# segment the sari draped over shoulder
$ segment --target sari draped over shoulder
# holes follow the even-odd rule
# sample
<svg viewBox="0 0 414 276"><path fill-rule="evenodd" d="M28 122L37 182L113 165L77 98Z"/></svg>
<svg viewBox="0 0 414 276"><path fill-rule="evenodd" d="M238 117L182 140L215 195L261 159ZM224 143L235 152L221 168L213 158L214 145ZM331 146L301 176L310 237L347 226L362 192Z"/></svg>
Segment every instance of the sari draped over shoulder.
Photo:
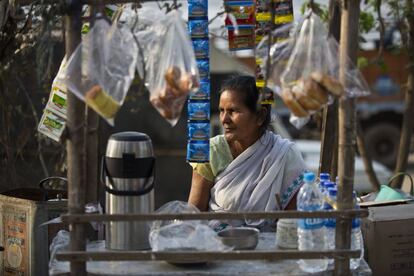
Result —
<svg viewBox="0 0 414 276"><path fill-rule="evenodd" d="M275 195L278 194L282 199L282 204L281 209L285 208L292 196L299 188L301 183L300 178L305 169L305 164L299 153L292 142L267 130L263 136L236 158L220 173L216 176L215 183L211 191L209 205L209 209L214 212L239 211L270 211L279 209L277 204ZM265 220L251 221L247 221L231 222L235 226L245 224L253 226L260 226ZM292 159L292 150L294 151Z"/></svg>

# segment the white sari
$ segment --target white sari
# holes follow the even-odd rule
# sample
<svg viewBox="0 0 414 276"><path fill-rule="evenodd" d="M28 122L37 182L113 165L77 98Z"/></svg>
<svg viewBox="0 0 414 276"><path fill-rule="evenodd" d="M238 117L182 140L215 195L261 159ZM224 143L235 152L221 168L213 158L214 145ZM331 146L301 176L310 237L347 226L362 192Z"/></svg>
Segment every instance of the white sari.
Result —
<svg viewBox="0 0 414 276"><path fill-rule="evenodd" d="M229 164L222 172L218 174L215 180L215 184L211 190L211 196L209 204L209 209L214 212L239 211L271 211L285 208L293 196L299 188L301 183L300 178L305 169L305 164L299 152L292 142L279 136L267 130L264 135ZM245 224L255 226L262 224L264 220L257 221L246 221ZM276 193L282 198L282 206L279 207L276 201ZM242 221L236 222L232 221L231 225L238 226L245 223Z"/></svg>

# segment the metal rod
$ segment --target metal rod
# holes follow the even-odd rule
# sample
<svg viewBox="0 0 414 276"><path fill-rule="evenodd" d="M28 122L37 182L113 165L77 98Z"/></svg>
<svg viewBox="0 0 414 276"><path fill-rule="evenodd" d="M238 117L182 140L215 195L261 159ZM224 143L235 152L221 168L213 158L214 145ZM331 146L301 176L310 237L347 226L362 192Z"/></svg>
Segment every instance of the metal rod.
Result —
<svg viewBox="0 0 414 276"><path fill-rule="evenodd" d="M206 219L204 220L216 219L220 220L227 219L267 219L290 218L341 218L364 217L368 217L368 210L364 209L356 210L331 211L317 211L311 212L289 211L260 212L242 213L213 213L205 212L201 213L159 214L86 214L79 215L71 214L62 215L62 221L66 223L83 223L93 221L99 222L106 221L138 221L161 220L193 220Z"/></svg>
<svg viewBox="0 0 414 276"><path fill-rule="evenodd" d="M360 256L360 250L343 250L321 251L309 251L287 250L263 251L253 251L245 250L243 251L221 252L222 251L213 252L209 251L199 252L190 251L172 252L131 251L125 251L121 252L117 251L99 252L92 252L76 251L60 253L56 254L56 259L60 261L151 261L155 260L172 261L208 261L249 260L270 260L293 259L309 259L332 258L336 256L356 258Z"/></svg>

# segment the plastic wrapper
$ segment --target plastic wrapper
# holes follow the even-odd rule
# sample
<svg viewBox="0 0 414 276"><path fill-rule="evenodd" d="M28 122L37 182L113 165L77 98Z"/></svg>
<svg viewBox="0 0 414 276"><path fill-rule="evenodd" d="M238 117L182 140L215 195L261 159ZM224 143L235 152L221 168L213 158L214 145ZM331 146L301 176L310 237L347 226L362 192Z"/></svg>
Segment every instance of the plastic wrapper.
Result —
<svg viewBox="0 0 414 276"><path fill-rule="evenodd" d="M209 144L209 140L203 140L197 141L199 140L192 140L194 141L189 141L187 144L187 156L186 158L188 162L201 163L205 163L209 162L210 148Z"/></svg>
<svg viewBox="0 0 414 276"><path fill-rule="evenodd" d="M189 0L188 3L188 15L190 18L195 17L203 17L208 15L208 0Z"/></svg>
<svg viewBox="0 0 414 276"><path fill-rule="evenodd" d="M56 260L56 253L63 252L68 250L69 242L69 231L64 230L60 230L53 239L51 244L49 248L50 252L49 271L49 274L52 275L56 274L62 271L65 271L69 264L68 262L60 262Z"/></svg>
<svg viewBox="0 0 414 276"><path fill-rule="evenodd" d="M138 22L138 24L134 24L133 31L139 45L140 56L144 57L142 61L137 63L137 68L150 93L150 102L165 119L173 126L177 123L186 100L189 93L198 89L199 85L199 77L198 70L192 43L189 37L187 28L178 11L173 11L167 14L160 14L158 9L145 8L139 10L135 18L131 18L131 22ZM198 54L204 57L208 54L208 47L203 40L197 40L197 45Z"/></svg>
<svg viewBox="0 0 414 276"><path fill-rule="evenodd" d="M38 131L43 134L59 143L60 141L66 126L67 100L67 89L62 81L62 77L64 77L66 68L66 56L62 61L57 74L53 81L50 96L45 108L41 119L38 126Z"/></svg>
<svg viewBox="0 0 414 276"><path fill-rule="evenodd" d="M168 202L155 211L157 212L155 213L164 214L185 213L196 213L200 212L197 207L193 205L186 202L180 201L170 201L172 202ZM153 231L160 228L160 227L168 225L172 223L177 222L176 220L172 221L168 221L167 220L163 221L155 221L151 224L151 228L150 231ZM196 221L196 223L203 223L200 221Z"/></svg>
<svg viewBox="0 0 414 276"><path fill-rule="evenodd" d="M205 140L209 139L210 135L210 122L208 121L201 121L199 122L188 122L188 139L193 140Z"/></svg>
<svg viewBox="0 0 414 276"><path fill-rule="evenodd" d="M51 244L49 248L50 252L49 271L49 275L62 275L70 272L70 263L67 261L58 261L55 254L64 252L69 250L69 232L65 230L60 230L53 239ZM91 272L102 270L102 267L105 267L105 272L109 273L119 271L119 267L131 265L131 262L111 262L108 261L104 262L87 262L87 272L93 271ZM87 252L103 252L107 251L105 247L105 240L99 240L97 241L88 241L86 246Z"/></svg>
<svg viewBox="0 0 414 276"><path fill-rule="evenodd" d="M82 42L77 48L68 61L66 72L66 76L64 81L70 91L73 93L112 125L116 114L119 110L125 99L127 92L134 77L138 52L135 40L129 27L116 23L111 26L106 20L101 19L96 21L94 26L84 38Z"/></svg>
<svg viewBox="0 0 414 276"><path fill-rule="evenodd" d="M206 81L200 81L200 87L197 91L190 93L190 100L209 100L210 98L210 82Z"/></svg>
<svg viewBox="0 0 414 276"><path fill-rule="evenodd" d="M189 35L190 33L191 38L208 38L208 19L206 18L202 18L204 19L198 19L190 20L188 23Z"/></svg>
<svg viewBox="0 0 414 276"><path fill-rule="evenodd" d="M279 94L291 112L291 123L299 128L306 124L312 114L332 102L333 97L347 97L364 96L369 94L369 88L358 69L350 61L345 72L345 87L339 81L339 47L335 39L329 36L328 32L320 18L312 12L308 12L307 16L297 25L289 24L276 30L272 33L275 43L271 45L269 54L270 62L268 59L267 50L269 46L267 37L263 39L256 49L257 58L262 60L262 68L268 80L268 87Z"/></svg>
<svg viewBox="0 0 414 276"><path fill-rule="evenodd" d="M175 251L184 250L207 251L218 251L229 250L230 248L224 245L213 230L206 224L208 223L199 220L189 221L173 220L175 221L155 221L152 225L149 238L150 243L153 251ZM156 213L196 213L200 211L197 208L187 203L178 201L174 201L166 204L159 209Z"/></svg>

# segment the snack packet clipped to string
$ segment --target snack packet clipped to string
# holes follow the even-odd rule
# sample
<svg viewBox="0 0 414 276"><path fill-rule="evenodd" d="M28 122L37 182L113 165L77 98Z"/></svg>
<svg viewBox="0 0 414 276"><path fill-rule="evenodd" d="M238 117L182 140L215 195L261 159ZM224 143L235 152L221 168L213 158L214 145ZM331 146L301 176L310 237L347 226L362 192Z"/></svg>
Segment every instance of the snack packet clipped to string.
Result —
<svg viewBox="0 0 414 276"><path fill-rule="evenodd" d="M113 125L115 116L123 103L128 90L134 77L138 52L136 43L131 31L127 26L117 23L110 25L105 19L100 19L96 21L94 26L84 38L82 42L77 48L68 61L65 79L64 81L70 92L74 93L78 98L82 100L110 124Z"/></svg>

